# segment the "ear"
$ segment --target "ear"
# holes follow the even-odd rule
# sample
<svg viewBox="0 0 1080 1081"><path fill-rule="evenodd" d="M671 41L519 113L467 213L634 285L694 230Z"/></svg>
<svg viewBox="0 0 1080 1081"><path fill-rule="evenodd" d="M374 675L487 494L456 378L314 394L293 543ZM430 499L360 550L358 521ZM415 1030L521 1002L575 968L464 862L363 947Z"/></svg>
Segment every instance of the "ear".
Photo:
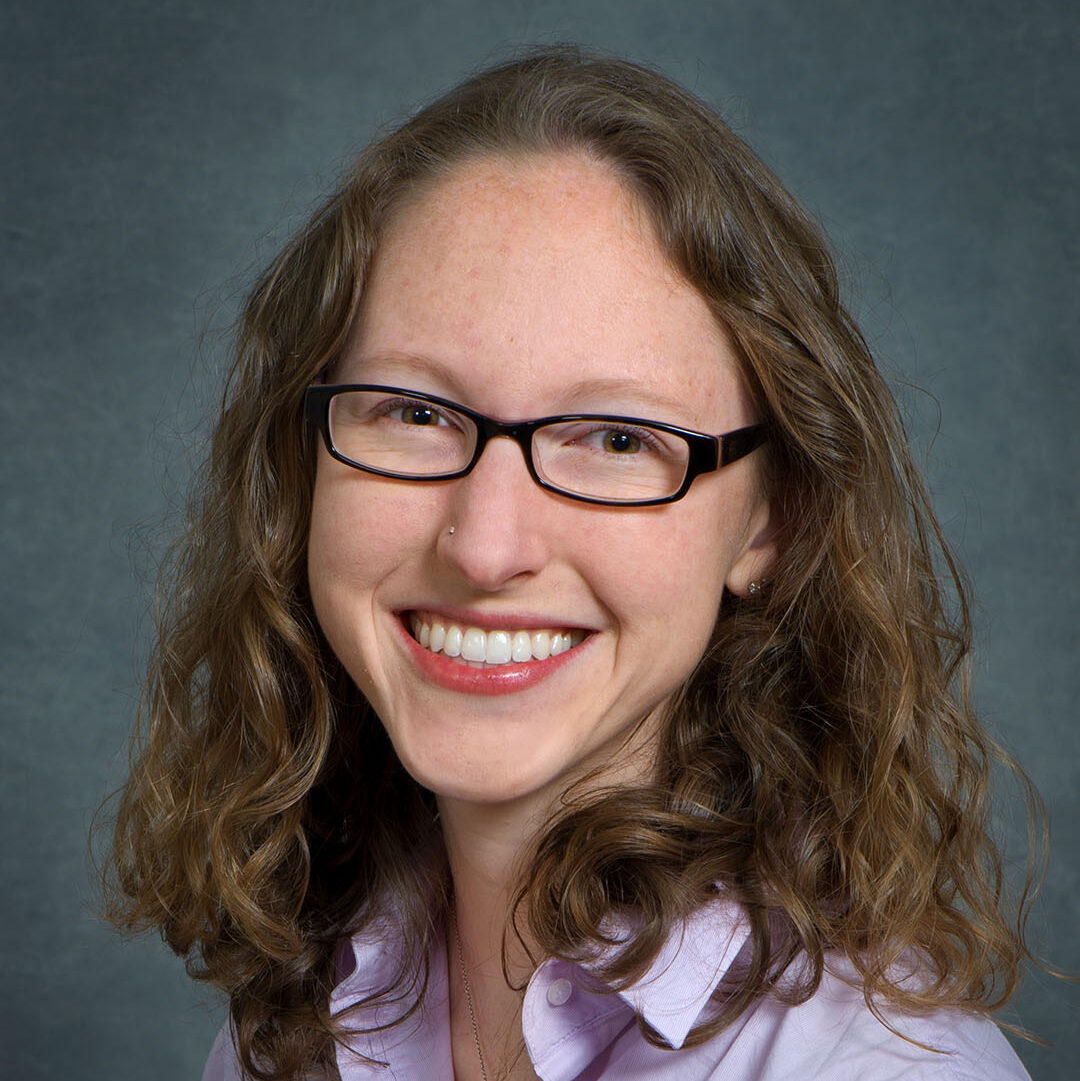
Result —
<svg viewBox="0 0 1080 1081"><path fill-rule="evenodd" d="M762 496L753 511L748 522L745 544L730 568L725 583L730 592L741 597L749 596L751 583L761 583L767 580L780 554L783 529L777 501L770 500Z"/></svg>

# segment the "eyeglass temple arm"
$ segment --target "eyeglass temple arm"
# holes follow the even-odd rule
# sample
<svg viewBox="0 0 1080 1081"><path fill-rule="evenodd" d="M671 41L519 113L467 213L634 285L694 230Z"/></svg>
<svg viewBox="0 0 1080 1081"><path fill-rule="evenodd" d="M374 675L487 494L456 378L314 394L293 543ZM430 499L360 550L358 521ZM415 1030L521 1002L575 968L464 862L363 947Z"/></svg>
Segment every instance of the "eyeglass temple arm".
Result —
<svg viewBox="0 0 1080 1081"><path fill-rule="evenodd" d="M726 466L746 456L767 440L768 436L768 426L764 424L755 424L726 434L721 438L720 459L720 466Z"/></svg>

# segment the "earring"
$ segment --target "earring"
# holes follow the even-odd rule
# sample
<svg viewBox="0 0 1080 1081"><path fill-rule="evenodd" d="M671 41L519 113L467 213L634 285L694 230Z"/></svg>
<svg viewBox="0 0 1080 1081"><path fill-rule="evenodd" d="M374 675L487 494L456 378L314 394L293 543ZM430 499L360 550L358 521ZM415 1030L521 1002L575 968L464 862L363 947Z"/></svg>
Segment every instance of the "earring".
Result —
<svg viewBox="0 0 1080 1081"><path fill-rule="evenodd" d="M753 596L759 594L764 589L764 584L757 581L751 581L748 586L748 595Z"/></svg>
<svg viewBox="0 0 1080 1081"><path fill-rule="evenodd" d="M455 526L451 524L448 531L451 536L455 533Z"/></svg>

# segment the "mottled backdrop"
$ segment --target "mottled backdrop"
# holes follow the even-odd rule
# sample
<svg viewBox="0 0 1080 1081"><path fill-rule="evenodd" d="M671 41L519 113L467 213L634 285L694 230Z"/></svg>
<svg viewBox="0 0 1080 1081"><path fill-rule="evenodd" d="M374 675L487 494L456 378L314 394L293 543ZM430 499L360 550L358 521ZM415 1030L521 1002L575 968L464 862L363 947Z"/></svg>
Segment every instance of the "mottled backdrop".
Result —
<svg viewBox="0 0 1080 1081"><path fill-rule="evenodd" d="M1054 962L1080 969L1077 905L1077 539L1078 143L1077 6L1069 0L758 0L623 0L493 0L312 2L200 0L6 0L0 7L0 355L2 359L0 632L2 945L0 1043L5 1078L197 1080L222 1004L189 984L181 965L156 940L124 942L98 922L87 838L95 808L122 776L145 644L153 560L162 543L161 516L177 506L204 433L200 419L219 393L227 327L251 274L377 127L521 43L578 40L653 63L716 104L827 226L843 264L847 290L882 363L901 390L943 520L975 581L979 606L978 699L989 721L1026 764L1049 803L1053 837L1052 869L1031 930ZM1074 1080L1080 1060L1080 992L1036 974L1013 1014L1056 1046L1019 1046L1040 1081Z"/></svg>

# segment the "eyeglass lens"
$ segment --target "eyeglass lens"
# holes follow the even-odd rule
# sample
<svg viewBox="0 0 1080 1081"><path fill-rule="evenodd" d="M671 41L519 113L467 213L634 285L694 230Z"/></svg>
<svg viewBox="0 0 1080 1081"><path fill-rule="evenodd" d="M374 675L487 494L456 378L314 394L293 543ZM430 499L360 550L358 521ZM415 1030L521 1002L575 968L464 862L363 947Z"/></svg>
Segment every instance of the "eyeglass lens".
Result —
<svg viewBox="0 0 1080 1081"><path fill-rule="evenodd" d="M560 421L536 428L531 443L535 471L551 486L576 494L599 499L632 501L662 498L677 492L684 479L689 458L689 445L678 436L650 426L603 419ZM478 433L475 423L465 415L426 400L378 391L344 391L333 396L330 413L331 440L339 454L358 464L405 477L439 476L466 469L475 451Z"/></svg>

